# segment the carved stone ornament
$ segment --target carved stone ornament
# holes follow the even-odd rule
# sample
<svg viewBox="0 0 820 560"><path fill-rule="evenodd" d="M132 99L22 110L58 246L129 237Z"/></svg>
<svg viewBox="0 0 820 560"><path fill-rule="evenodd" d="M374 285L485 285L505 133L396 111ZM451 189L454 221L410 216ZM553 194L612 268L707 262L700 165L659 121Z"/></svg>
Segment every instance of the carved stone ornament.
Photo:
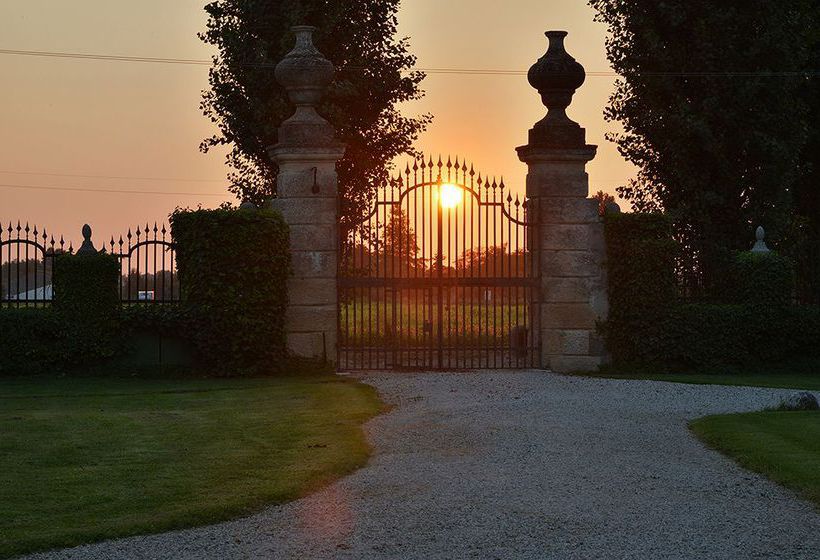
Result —
<svg viewBox="0 0 820 560"><path fill-rule="evenodd" d="M572 100L574 93L585 82L585 69L564 49L564 39L567 35L567 31L549 31L545 33L549 41L548 51L528 70L528 82L540 93L543 104L548 108L548 115L536 124L530 132L530 145L548 145L572 147L585 145L585 130L567 116L566 111Z"/></svg>
<svg viewBox="0 0 820 560"><path fill-rule="evenodd" d="M335 73L334 65L321 54L313 43L312 37L317 28L309 26L297 26L290 28L296 38L296 45L275 67L275 78L286 89L289 99L296 107L294 114L282 124L279 130L278 146L292 146L296 147L304 145L318 146L323 145L336 145L333 128L316 110L328 85L333 81Z"/></svg>

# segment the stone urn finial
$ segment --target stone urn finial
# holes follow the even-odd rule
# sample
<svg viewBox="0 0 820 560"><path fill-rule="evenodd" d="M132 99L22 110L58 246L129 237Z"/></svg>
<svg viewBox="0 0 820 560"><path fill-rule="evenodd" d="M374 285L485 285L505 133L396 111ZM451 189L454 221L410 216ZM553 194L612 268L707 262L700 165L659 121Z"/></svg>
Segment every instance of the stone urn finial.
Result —
<svg viewBox="0 0 820 560"><path fill-rule="evenodd" d="M765 231L762 226L758 226L755 233L756 241L751 251L758 253L766 253L771 252L767 245L765 241Z"/></svg>
<svg viewBox="0 0 820 560"><path fill-rule="evenodd" d="M275 68L275 76L277 80L287 91L291 102L297 106L316 106L320 101L325 88L333 81L335 71L333 64L323 56L313 44L312 37L317 28L310 26L297 26L290 28L296 37L296 45Z"/></svg>
<svg viewBox="0 0 820 560"><path fill-rule="evenodd" d="M537 124L531 133L531 140L552 144L585 145L585 136L582 128L568 117L566 113L575 92L585 81L585 69L564 49L564 39L567 35L567 31L547 31L545 34L549 41L548 51L528 70L528 82L540 93L543 104L548 108L548 115ZM532 137L534 131L536 138Z"/></svg>
<svg viewBox="0 0 820 560"><path fill-rule="evenodd" d="M290 28L296 38L295 47L275 66L275 78L287 91L289 99L296 107L294 114L282 124L279 130L279 145L304 143L309 136L312 142L333 143L333 130L324 118L320 116L316 110L328 85L334 80L335 68L314 45L312 37L317 28L311 26L301 25Z"/></svg>

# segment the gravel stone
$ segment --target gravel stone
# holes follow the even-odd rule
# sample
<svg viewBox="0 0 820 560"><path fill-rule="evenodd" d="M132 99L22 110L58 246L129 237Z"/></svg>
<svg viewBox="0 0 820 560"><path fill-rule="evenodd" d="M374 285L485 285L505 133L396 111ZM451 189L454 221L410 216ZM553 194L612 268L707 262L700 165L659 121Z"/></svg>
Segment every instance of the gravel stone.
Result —
<svg viewBox="0 0 820 560"><path fill-rule="evenodd" d="M687 420L710 414L757 410L773 406L791 393L786 390L567 377L538 371L498 372L474 373L383 374L363 376L396 408L366 425L375 452L368 466L308 497L242 519L201 528L116 540L30 557L41 559L388 559L518 558L547 559L815 559L820 557L820 515L814 507L783 488L735 465L732 461L700 444L687 428Z"/></svg>

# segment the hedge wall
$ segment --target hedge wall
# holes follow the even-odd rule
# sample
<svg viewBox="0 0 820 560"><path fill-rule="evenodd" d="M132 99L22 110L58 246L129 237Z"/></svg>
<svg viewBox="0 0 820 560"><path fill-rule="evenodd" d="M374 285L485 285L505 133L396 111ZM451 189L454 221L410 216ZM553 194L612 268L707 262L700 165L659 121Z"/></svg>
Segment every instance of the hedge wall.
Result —
<svg viewBox="0 0 820 560"><path fill-rule="evenodd" d="M758 253L747 251L736 254L730 273L730 288L726 296L727 301L735 303L769 307L783 307L791 304L794 287L794 267L790 260L774 252L764 253Z"/></svg>
<svg viewBox="0 0 820 560"><path fill-rule="evenodd" d="M64 348L63 335L59 319L51 309L20 308L22 309L0 309L0 376L40 374L57 368Z"/></svg>
<svg viewBox="0 0 820 560"><path fill-rule="evenodd" d="M631 363L640 362L648 358L645 354L647 344L656 335L655 328L674 306L677 299L677 288L674 273L674 265L677 245L672 238L672 222L663 214L633 214L626 213L605 215L605 234L607 246L607 271L610 308L609 317L603 329L613 361L617 363Z"/></svg>
<svg viewBox="0 0 820 560"><path fill-rule="evenodd" d="M793 285L793 269L789 260L774 253L741 252L729 259L724 282L718 293L718 303L693 304L680 301L674 272L675 258L679 249L672 235L672 225L668 218L659 214L623 214L605 216L610 308L609 318L602 328L615 367L621 369L651 369L696 371L757 366L793 359L820 359L820 307L791 305Z"/></svg>
<svg viewBox="0 0 820 560"><path fill-rule="evenodd" d="M171 228L175 242L183 308L191 324L189 333L205 366L214 374L233 375L268 373L282 366L285 355L284 315L287 303L287 282L290 270L289 238L287 225L278 213L265 210L203 209L197 210L176 210L171 217Z"/></svg>
<svg viewBox="0 0 820 560"><path fill-rule="evenodd" d="M54 298L53 309L59 321L63 335L61 363L68 365L98 361L114 356L121 341L119 316L120 304L118 289L120 278L120 267L118 259L114 256L103 253L86 254L63 254L56 258L53 282Z"/></svg>

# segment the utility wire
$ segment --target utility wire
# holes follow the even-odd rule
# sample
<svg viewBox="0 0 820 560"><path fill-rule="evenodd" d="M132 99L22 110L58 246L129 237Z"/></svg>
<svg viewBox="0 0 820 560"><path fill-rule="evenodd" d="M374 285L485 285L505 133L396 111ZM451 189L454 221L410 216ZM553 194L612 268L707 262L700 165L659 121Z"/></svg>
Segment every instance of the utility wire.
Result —
<svg viewBox="0 0 820 560"><path fill-rule="evenodd" d="M72 192L97 193L131 194L146 195L164 195L187 196L209 196L218 197L231 196L231 193L211 193L195 192L173 191L149 191L118 189L102 189L82 187L65 187L53 186L31 185L9 184L0 183L0 188L5 188L29 190L61 191ZM599 185L592 188L602 190L611 187L604 187Z"/></svg>
<svg viewBox="0 0 820 560"><path fill-rule="evenodd" d="M10 55L89 60L121 62L154 63L164 64L209 66L213 64L213 60L151 57L46 51L0 49L0 54ZM729 77L801 77L820 76L820 71L756 72L682 72L641 72L642 76L679 77L708 77L712 76ZM498 75L521 76L528 74L526 70L499 69L448 68L419 68L405 71L408 72L419 71L429 74L470 75ZM613 71L590 71L585 74L592 77L614 77L620 75ZM275 63L245 63L244 66L267 68L275 68ZM340 68L344 70L365 70L365 67L351 65Z"/></svg>
<svg viewBox="0 0 820 560"><path fill-rule="evenodd" d="M72 192L106 193L127 194L152 195L198 196L208 196L219 197L230 196L229 193L214 193L192 192L166 191L150 191L117 189L102 189L79 187L65 187L51 186L31 185L9 184L0 183L0 188L6 188L32 190L63 191Z"/></svg>
<svg viewBox="0 0 820 560"><path fill-rule="evenodd" d="M204 183L224 183L224 180L214 179L171 178L165 177L150 177L128 176L92 175L79 174L57 173L22 171L12 171L0 170L0 174L11 175L25 175L38 176L61 177L121 180L158 181L165 182Z"/></svg>

